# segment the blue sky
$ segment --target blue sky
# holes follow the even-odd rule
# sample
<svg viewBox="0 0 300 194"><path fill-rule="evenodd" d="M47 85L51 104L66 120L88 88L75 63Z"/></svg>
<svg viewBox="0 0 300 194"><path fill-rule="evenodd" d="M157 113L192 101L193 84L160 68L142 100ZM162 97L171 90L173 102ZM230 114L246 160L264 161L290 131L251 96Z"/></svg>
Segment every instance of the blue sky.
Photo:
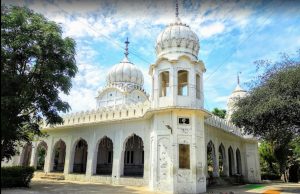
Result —
<svg viewBox="0 0 300 194"><path fill-rule="evenodd" d="M141 69L144 74L145 82L144 86L147 92L151 93L151 86L148 71L149 65L155 62L155 44L157 35L175 18L175 0L163 1L156 0L148 1L105 0L93 1L52 0L44 1L25 0L21 1L3 0L2 4L10 4L28 7L44 15L50 20L60 23L63 29L63 36L73 37L77 43L77 53L76 58L79 71L73 82L73 87L69 96L61 95L61 97L70 103L73 112L96 108L95 98L98 90L105 86L105 79L107 71L115 64L121 61L124 55L124 42L127 36L129 37L129 59ZM199 59L203 60L207 70L204 76L205 109L211 110L215 107L226 108L226 100L236 85L236 78L237 72L241 72L241 78L242 86L247 89L246 83L256 76L256 67L254 61L261 59L278 60L280 51L293 54L300 48L300 1L279 1L275 0L261 1L219 1L179 0L179 15L182 21L190 26L200 39L200 46Z"/></svg>

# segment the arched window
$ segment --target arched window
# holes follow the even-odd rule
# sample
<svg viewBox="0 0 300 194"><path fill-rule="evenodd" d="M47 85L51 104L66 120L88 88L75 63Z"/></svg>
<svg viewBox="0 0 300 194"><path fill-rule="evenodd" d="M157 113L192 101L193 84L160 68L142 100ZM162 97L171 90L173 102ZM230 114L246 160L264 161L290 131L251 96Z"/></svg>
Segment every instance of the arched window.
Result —
<svg viewBox="0 0 300 194"><path fill-rule="evenodd" d="M97 154L97 159L96 174L105 175L111 175L112 173L113 155L113 143L111 139L107 137L103 137L105 138L102 138L100 142L99 142Z"/></svg>
<svg viewBox="0 0 300 194"><path fill-rule="evenodd" d="M76 173L84 173L86 172L87 156L88 145L86 141L84 139L80 139L77 143L75 149L74 159L73 168L73 172Z"/></svg>
<svg viewBox="0 0 300 194"><path fill-rule="evenodd" d="M178 95L184 96L188 96L188 71L184 70L179 70L178 73Z"/></svg>
<svg viewBox="0 0 300 194"><path fill-rule="evenodd" d="M124 168L123 175L126 176L143 176L144 170L144 151L143 140L138 136L134 134L127 140L125 144L124 161Z"/></svg>
<svg viewBox="0 0 300 194"><path fill-rule="evenodd" d="M165 72L161 72L159 75L159 80L160 84L159 85L160 89L159 94L160 97L169 96L170 92L169 81L169 72L167 71L163 71Z"/></svg>
<svg viewBox="0 0 300 194"><path fill-rule="evenodd" d="M54 149L54 154L53 163L53 167L52 171L54 171L63 172L64 170L65 159L66 151L66 145L64 141L60 140L55 144Z"/></svg>
<svg viewBox="0 0 300 194"><path fill-rule="evenodd" d="M236 156L237 170L237 174L242 174L242 170L241 159L241 155L239 149L237 149L236 152Z"/></svg>
<svg viewBox="0 0 300 194"><path fill-rule="evenodd" d="M196 98L198 99L202 98L201 97L200 89L201 91L200 87L200 83L201 85L200 80L200 75L198 74L196 74Z"/></svg>

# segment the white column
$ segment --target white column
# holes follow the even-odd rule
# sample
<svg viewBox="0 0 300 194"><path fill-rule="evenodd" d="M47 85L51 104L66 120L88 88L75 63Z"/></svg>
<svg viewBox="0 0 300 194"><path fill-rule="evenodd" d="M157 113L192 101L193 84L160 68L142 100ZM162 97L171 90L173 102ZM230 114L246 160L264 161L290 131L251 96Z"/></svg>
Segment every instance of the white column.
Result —
<svg viewBox="0 0 300 194"><path fill-rule="evenodd" d="M95 130L92 137L90 137L91 141L89 145L88 143L88 150L87 161L86 172L86 176L90 177L91 176L94 174L94 166L96 161L97 163L96 148L96 137Z"/></svg>
<svg viewBox="0 0 300 194"><path fill-rule="evenodd" d="M66 143L66 154L65 159L64 174L68 174L72 172L73 171L73 167L74 153L73 153L74 151L72 143L72 138L69 138Z"/></svg>
<svg viewBox="0 0 300 194"><path fill-rule="evenodd" d="M30 166L34 167L35 169L37 166L37 146L38 146L37 142L32 142L32 149L31 153Z"/></svg>
<svg viewBox="0 0 300 194"><path fill-rule="evenodd" d="M122 151L123 147L123 143L121 140L121 135L120 131L118 131L115 136L115 139L113 147L113 159L112 176L112 183L115 184L119 184L119 180L121 175L122 175L121 169L123 169L123 164L124 166L123 159L123 153Z"/></svg>
<svg viewBox="0 0 300 194"><path fill-rule="evenodd" d="M218 147L219 143L220 142L216 141L214 143L215 151L214 166L213 173L213 177L219 177L219 145Z"/></svg>

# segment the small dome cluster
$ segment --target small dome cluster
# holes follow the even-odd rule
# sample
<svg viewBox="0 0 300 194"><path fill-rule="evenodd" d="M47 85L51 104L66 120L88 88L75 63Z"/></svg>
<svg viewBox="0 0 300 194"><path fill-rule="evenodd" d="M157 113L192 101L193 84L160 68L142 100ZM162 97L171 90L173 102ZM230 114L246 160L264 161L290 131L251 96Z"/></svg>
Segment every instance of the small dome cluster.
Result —
<svg viewBox="0 0 300 194"><path fill-rule="evenodd" d="M170 24L167 28L160 33L157 39L156 44L156 53L158 57L160 57L166 54L182 52L185 53L190 54L196 58L197 58L200 46L199 45L199 40L196 34L192 31L188 25L182 23L179 18L176 18L176 19L175 23Z"/></svg>
<svg viewBox="0 0 300 194"><path fill-rule="evenodd" d="M120 63L113 66L110 70L106 78L107 84L110 85L121 83L131 83L142 87L144 80L142 72L132 63L129 61L127 57L125 57Z"/></svg>

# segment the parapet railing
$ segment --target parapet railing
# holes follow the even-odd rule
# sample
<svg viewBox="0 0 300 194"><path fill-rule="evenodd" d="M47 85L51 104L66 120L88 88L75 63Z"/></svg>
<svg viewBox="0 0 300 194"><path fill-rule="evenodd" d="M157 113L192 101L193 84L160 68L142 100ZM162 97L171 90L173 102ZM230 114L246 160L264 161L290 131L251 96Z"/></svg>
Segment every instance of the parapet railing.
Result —
<svg viewBox="0 0 300 194"><path fill-rule="evenodd" d="M232 123L224 119L218 117L214 115L212 115L212 116L206 119L205 122L207 124L215 127L220 128L226 131L234 134L239 136L243 136L243 131L242 129L237 127Z"/></svg>
<svg viewBox="0 0 300 194"><path fill-rule="evenodd" d="M144 116L144 115L149 108L150 110L150 104L147 100L146 102L129 105L122 105L111 107L103 107L96 109L85 111L78 112L63 116L64 123L63 124L55 125L56 127L63 126L68 126L97 122L101 122L126 119L137 118ZM43 128L46 128L50 126L46 126L44 121Z"/></svg>

